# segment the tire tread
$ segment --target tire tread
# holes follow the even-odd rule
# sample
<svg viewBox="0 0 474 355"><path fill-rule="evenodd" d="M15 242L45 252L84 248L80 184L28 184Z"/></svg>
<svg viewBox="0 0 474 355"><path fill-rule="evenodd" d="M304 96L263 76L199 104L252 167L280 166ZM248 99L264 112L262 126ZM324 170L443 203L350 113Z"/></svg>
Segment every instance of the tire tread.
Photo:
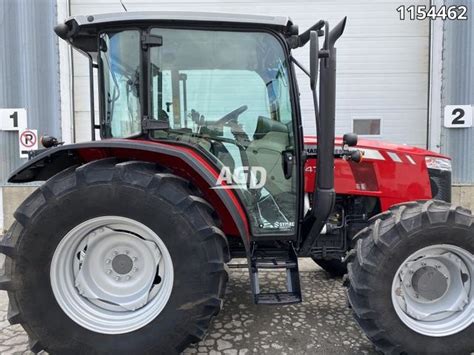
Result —
<svg viewBox="0 0 474 355"><path fill-rule="evenodd" d="M396 205L381 214L370 219L371 225L358 233L357 237L357 245L354 252L350 253L346 258L348 262L348 272L344 279L344 284L347 288L348 301L357 322L368 337L374 344L377 350L385 354L404 354L408 352L402 343L393 337L389 329L384 329L379 322L380 315L373 311L371 305L371 298L375 296L374 290L369 285L374 284L373 267L382 258L386 255L391 246L395 245L403 239L422 228L426 228L443 224L449 221L465 228L472 226L474 218L469 210L440 201L429 200L427 201L419 201Z"/></svg>
<svg viewBox="0 0 474 355"><path fill-rule="evenodd" d="M182 334L183 340L174 350L180 353L191 342L197 342L203 338L212 319L222 308L228 274L225 263L230 259L229 247L225 235L217 226L220 222L216 219L212 206L200 196L196 195L198 191L186 180L170 173L165 169L154 164L140 161L131 161L121 162L114 158L108 158L90 162L83 165L66 170L50 179L40 188L33 192L17 210L14 215L16 221L0 242L0 253L6 254L6 273L0 276L0 289L8 291L10 301L8 313L8 319L11 324L21 324L28 334L31 352L37 353L43 350L54 351L54 347L49 349L49 339L43 339L45 346L39 341L37 336L29 325L28 317L22 314L16 294L17 285L14 280L15 260L17 255L19 240L23 227L29 223L39 212L43 207L54 205L57 197L72 189L82 186L95 183L109 183L116 181L144 189L149 193L174 205L180 212L192 225L197 235L208 250L206 254L209 273L213 278L218 277L218 282L213 282L214 288L209 291L208 298L198 306L200 315L195 323L190 322L186 334ZM92 350L83 345L82 349L73 349L78 352ZM172 191L172 198L168 195ZM158 352L163 351L157 348Z"/></svg>

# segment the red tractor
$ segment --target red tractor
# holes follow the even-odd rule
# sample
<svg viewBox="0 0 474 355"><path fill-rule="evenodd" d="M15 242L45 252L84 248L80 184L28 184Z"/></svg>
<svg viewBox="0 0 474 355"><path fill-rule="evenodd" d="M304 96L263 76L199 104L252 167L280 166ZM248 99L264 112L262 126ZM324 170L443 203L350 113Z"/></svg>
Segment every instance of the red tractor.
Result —
<svg viewBox="0 0 474 355"><path fill-rule="evenodd" d="M177 353L204 336L212 318L222 307L227 279L226 264L233 258L247 258L254 301L258 304L285 304L301 302L298 257L311 257L332 274L347 273L348 298L356 319L378 350L392 354L450 353L463 354L473 351L474 229L472 212L450 204L450 159L421 149L364 141L358 142L354 133L335 140L336 42L344 31L345 19L330 30L327 21L320 21L303 33L287 17L201 13L129 12L73 17L54 28L57 34L90 59L92 142L61 146L53 137L42 140L47 149L35 153L27 163L12 174L9 182L46 181L15 212L16 221L2 241L0 251L6 255L5 270L0 286L9 293L9 322L22 324L31 339L31 350L55 353ZM304 137L295 71L302 70L309 76L314 102L317 137ZM260 288L259 270L276 268L286 272L287 281L277 293ZM310 70L306 69L292 57L290 51L310 43ZM94 71L98 73L99 125L94 117ZM102 140L94 140L98 130Z"/></svg>

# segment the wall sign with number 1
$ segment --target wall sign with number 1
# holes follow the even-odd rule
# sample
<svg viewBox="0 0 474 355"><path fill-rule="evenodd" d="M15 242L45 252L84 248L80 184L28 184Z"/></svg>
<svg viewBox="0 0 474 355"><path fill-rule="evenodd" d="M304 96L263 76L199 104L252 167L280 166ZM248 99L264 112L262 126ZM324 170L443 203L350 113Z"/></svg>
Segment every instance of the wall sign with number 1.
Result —
<svg viewBox="0 0 474 355"><path fill-rule="evenodd" d="M26 109L22 108L0 108L0 130L9 131L18 131L27 128L27 116Z"/></svg>

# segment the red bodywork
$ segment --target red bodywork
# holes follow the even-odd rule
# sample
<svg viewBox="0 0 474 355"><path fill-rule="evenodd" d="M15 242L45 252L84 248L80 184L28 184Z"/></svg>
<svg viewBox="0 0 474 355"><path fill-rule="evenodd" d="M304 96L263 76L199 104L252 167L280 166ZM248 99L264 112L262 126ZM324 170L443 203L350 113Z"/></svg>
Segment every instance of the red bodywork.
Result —
<svg viewBox="0 0 474 355"><path fill-rule="evenodd" d="M222 229L228 235L240 235L236 222L231 216L226 207L213 189L209 189L208 183L191 167L183 160L171 156L158 154L150 151L132 149L114 148L90 148L79 148L78 153L84 163L104 158L113 157L128 159L132 158L137 160L150 161L158 163L171 169L175 174L184 178L190 181L204 193L205 197L216 209L222 222ZM197 162L217 180L219 174L215 167L211 166L199 153L190 148L171 144L172 148L183 152ZM237 197L232 190L223 190L231 199L243 223L243 229L246 235L241 237L248 239L250 238L247 217ZM146 140L134 140L142 144L158 146L169 146L171 145ZM118 139L110 139L109 142L126 142L126 140Z"/></svg>
<svg viewBox="0 0 474 355"><path fill-rule="evenodd" d="M357 148L365 152L364 158L361 163L350 162L340 159L336 159L335 166L335 189L337 194L372 196L379 198L382 211L386 210L392 205L408 201L430 199L432 196L428 172L425 161L425 156L430 156L448 158L440 154L423 149L404 145L393 144L372 140L360 139ZM305 166L305 192L314 192L316 172L316 159L309 158ZM316 146L316 136L305 136L305 148L315 150ZM336 138L336 146L341 146L342 138Z"/></svg>
<svg viewBox="0 0 474 355"><path fill-rule="evenodd" d="M395 204L408 201L428 199L432 198L429 177L425 162L425 156L431 156L446 157L436 153L419 148L376 141L360 139L357 148L365 152L364 160L360 163L349 162L341 159L335 159L335 189L338 195L348 195L373 196L379 199L382 212ZM101 149L84 149L79 152L85 162L111 156L126 158L132 156L137 159L149 161L155 161L165 166L171 167L175 174L190 180L205 192L206 198L215 206L222 221L224 231L229 235L239 235L235 223L226 211L220 200L201 178L183 161L164 155L158 155L144 151L130 151L123 149L112 149L105 151ZM305 164L305 192L313 192L315 187L316 167L316 159L310 157ZM201 155L192 149L181 146L173 145L173 149L182 150L206 168L217 180L218 172ZM234 202L245 224L245 230L249 233L246 215L232 190L226 190ZM316 136L305 136L305 149L316 149ZM141 144L162 145L169 145L145 140L138 140ZM336 146L341 146L341 138L336 138ZM395 161L393 153L401 161Z"/></svg>
<svg viewBox="0 0 474 355"><path fill-rule="evenodd" d="M171 169L173 173L190 181L202 191L204 196L215 208L222 222L222 228L226 235L241 236L245 242L250 240L250 232L246 213L234 190L216 190L208 188L214 185L219 175L217 168L195 149L178 144L141 140L112 139L81 144L61 146L45 152L45 156L39 156L23 166L10 177L9 182L34 181L38 171L44 169L52 156L62 151L74 151L78 153L80 164L109 157L156 162ZM432 199L430 182L425 160L425 156L445 157L439 154L418 148L367 140L360 140L357 148L365 152L364 160L360 163L349 162L341 159L335 160L335 190L338 195L348 195L371 196L379 199L382 212L395 204L415 200ZM309 157L305 166L304 187L306 193L314 192L316 172L316 159ZM305 149L316 151L316 137L306 136L305 141ZM336 146L342 145L339 137L336 141ZM69 164L77 164L77 161L71 160ZM192 164L200 166L196 170Z"/></svg>

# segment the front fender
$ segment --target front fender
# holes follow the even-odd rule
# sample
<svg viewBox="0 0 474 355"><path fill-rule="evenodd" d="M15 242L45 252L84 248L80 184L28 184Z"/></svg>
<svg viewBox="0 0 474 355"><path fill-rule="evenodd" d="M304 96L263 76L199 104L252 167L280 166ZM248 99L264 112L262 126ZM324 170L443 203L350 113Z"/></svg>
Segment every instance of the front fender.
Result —
<svg viewBox="0 0 474 355"><path fill-rule="evenodd" d="M154 162L169 169L175 174L187 179L197 187L203 194L205 199L213 205L222 223L222 228L226 235L240 236L248 252L249 249L249 229L247 216L236 194L232 190L218 189L210 189L215 185L219 174L215 165L200 151L191 147L177 144L149 141L114 139L58 146L45 151L23 165L12 173L8 180L12 183L21 183L35 181L45 181L60 172L72 166L78 166L96 160L111 157L115 157L125 160L138 160Z"/></svg>

